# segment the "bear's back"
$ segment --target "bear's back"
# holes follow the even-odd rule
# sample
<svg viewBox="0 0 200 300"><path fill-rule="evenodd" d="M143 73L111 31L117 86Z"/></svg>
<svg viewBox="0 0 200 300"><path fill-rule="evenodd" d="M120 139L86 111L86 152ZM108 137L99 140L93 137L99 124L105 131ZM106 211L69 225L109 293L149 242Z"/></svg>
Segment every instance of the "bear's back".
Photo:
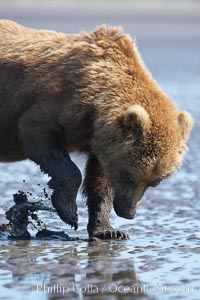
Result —
<svg viewBox="0 0 200 300"><path fill-rule="evenodd" d="M74 43L79 40L79 34L70 34L70 35L62 33L49 30L40 30L28 28L18 24L12 21L6 20L1 20L0 23L0 64L4 64L10 61L17 63L19 61L24 63L31 64L42 58L57 52L62 56L62 51L64 55L64 53L73 46Z"/></svg>

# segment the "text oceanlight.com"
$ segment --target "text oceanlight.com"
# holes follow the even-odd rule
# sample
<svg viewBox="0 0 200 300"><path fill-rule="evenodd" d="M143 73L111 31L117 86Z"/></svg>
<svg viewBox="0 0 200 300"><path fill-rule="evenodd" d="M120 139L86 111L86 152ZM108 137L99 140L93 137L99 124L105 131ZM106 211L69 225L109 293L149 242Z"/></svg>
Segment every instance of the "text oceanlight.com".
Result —
<svg viewBox="0 0 200 300"><path fill-rule="evenodd" d="M56 284L49 284L37 285L32 288L33 291L46 293L51 294L60 294L65 295L69 293L84 294L95 294L107 292L114 294L143 294L152 295L168 293L175 294L180 294L182 293L189 294L194 292L193 287L187 286L163 285L155 284L157 285L152 285L144 284L135 286L135 285L131 286L125 285L119 285L112 283L107 283L101 286L98 286L94 284L75 284L71 286L63 285L55 283Z"/></svg>

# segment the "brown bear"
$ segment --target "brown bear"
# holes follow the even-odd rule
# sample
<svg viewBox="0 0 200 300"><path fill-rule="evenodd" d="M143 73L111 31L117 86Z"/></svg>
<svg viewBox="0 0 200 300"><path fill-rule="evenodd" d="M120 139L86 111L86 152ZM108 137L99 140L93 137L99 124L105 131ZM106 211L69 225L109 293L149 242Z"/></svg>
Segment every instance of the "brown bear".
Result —
<svg viewBox="0 0 200 300"><path fill-rule="evenodd" d="M0 26L0 162L10 162L29 158L40 166L41 170L51 177L49 185L53 190L52 203L61 219L68 224L77 229L77 214L76 197L82 178L78 168L70 158L69 152L76 151L87 153L88 158L83 186L83 192L87 198L89 216L88 229L89 235L101 238L127 238L126 234L113 229L108 219L113 205L118 216L130 219L134 217L137 206L147 188L155 186L179 168L186 149L186 145L193 123L192 117L186 112L178 112L175 105L157 84L145 66L139 54L134 40L120 29L100 26L94 32L69 35L52 31L29 29L10 21L1 20Z"/></svg>

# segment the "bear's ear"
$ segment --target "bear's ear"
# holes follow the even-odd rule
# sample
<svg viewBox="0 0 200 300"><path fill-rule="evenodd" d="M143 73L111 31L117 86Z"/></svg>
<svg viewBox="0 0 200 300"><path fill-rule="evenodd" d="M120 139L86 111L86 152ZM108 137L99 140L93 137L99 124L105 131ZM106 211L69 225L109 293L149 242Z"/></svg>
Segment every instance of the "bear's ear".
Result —
<svg viewBox="0 0 200 300"><path fill-rule="evenodd" d="M123 121L123 125L125 128L130 129L143 135L149 130L151 123L149 115L145 109L140 105L138 105L136 104L129 107L125 113Z"/></svg>
<svg viewBox="0 0 200 300"><path fill-rule="evenodd" d="M184 140L188 140L191 131L194 123L194 121L192 117L189 113L185 111L181 111L178 116L178 119L181 130L181 133Z"/></svg>

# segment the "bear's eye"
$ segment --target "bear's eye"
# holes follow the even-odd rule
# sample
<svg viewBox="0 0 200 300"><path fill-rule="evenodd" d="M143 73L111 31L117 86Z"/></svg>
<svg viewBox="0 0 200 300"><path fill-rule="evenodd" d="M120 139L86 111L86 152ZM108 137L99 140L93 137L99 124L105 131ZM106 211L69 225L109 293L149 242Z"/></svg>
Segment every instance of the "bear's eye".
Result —
<svg viewBox="0 0 200 300"><path fill-rule="evenodd" d="M155 187L159 184L161 184L159 183L163 180L159 178L160 179L157 179L153 181L148 185L151 187Z"/></svg>
<svg viewBox="0 0 200 300"><path fill-rule="evenodd" d="M174 173L172 172L173 173L169 173L161 178L159 178L153 181L148 185L151 187L155 187L161 183L161 181L165 180L166 179Z"/></svg>
<svg viewBox="0 0 200 300"><path fill-rule="evenodd" d="M173 173L172 171L171 173L169 173L164 176L163 176L162 180L164 180L171 176Z"/></svg>

